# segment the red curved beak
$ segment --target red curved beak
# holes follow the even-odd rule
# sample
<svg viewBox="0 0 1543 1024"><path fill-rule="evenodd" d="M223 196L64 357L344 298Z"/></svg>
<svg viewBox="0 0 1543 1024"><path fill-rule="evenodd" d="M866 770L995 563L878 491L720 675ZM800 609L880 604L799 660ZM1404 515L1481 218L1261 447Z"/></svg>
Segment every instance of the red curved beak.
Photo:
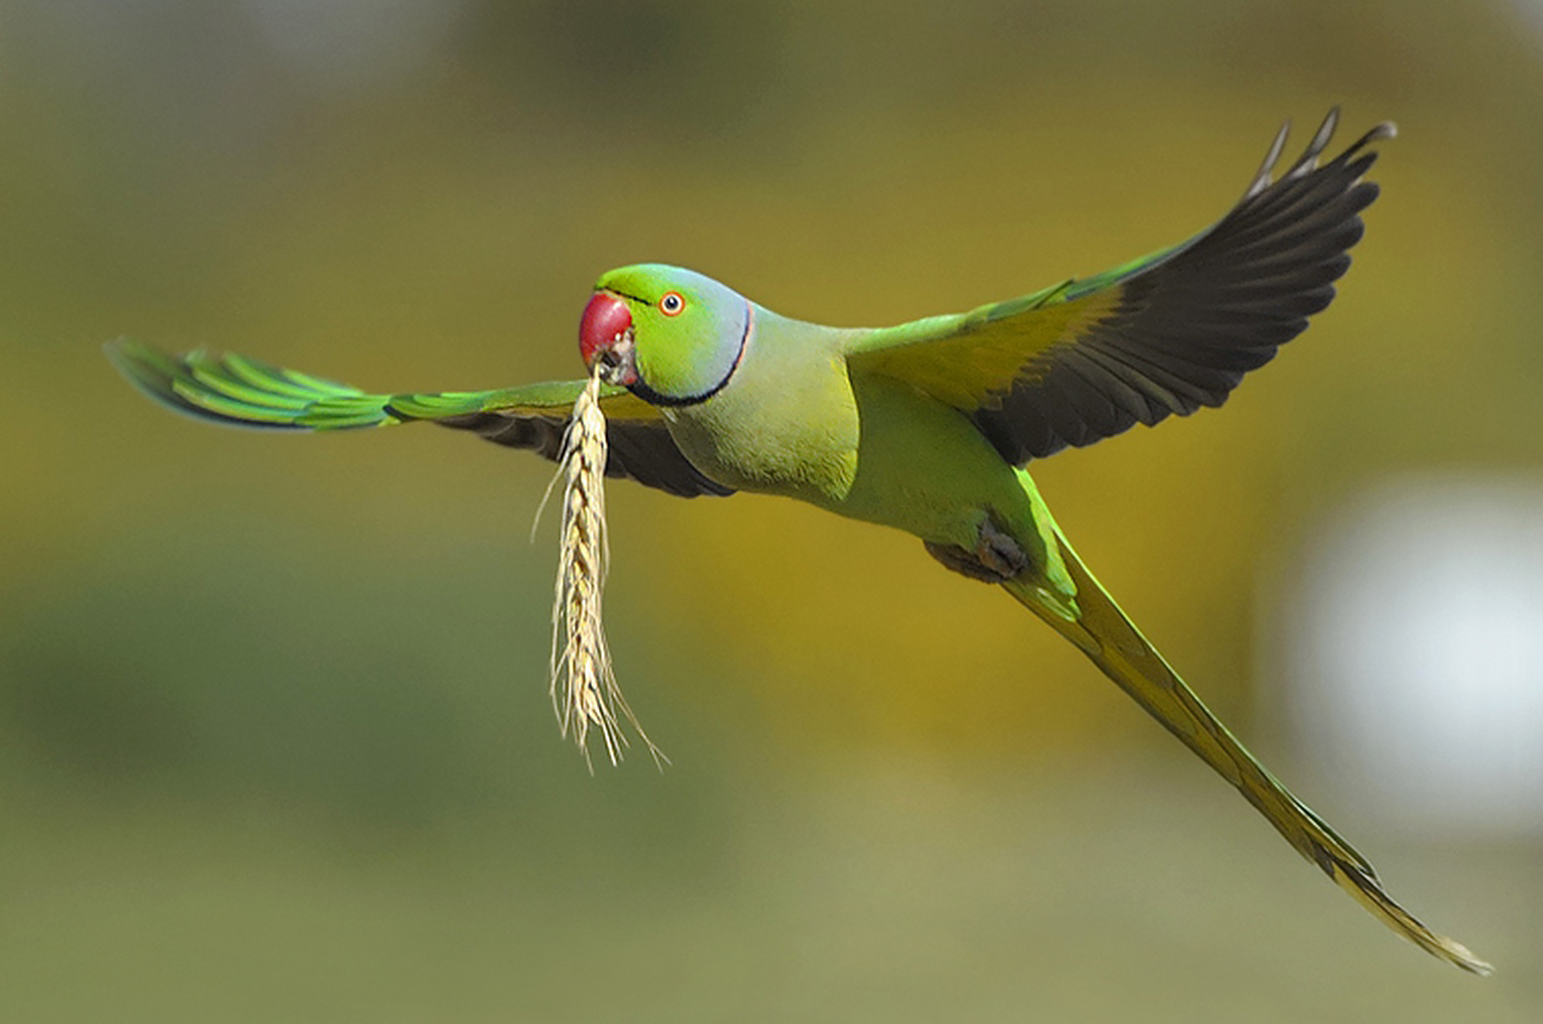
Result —
<svg viewBox="0 0 1543 1024"><path fill-rule="evenodd" d="M586 367L592 370L598 360L603 364L601 376L612 384L628 385L638 380L632 354L633 345L632 318L627 303L610 291L601 290L595 293L584 309L579 330L579 348Z"/></svg>

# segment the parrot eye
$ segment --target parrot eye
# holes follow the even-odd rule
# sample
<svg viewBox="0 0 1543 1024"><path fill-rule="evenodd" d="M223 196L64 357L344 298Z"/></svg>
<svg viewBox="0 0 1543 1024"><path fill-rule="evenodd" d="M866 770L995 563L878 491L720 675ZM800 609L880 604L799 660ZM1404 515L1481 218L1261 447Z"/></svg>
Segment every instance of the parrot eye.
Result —
<svg viewBox="0 0 1543 1024"><path fill-rule="evenodd" d="M678 292L671 291L664 294L659 301L659 309L667 316L676 316L684 310L685 300Z"/></svg>

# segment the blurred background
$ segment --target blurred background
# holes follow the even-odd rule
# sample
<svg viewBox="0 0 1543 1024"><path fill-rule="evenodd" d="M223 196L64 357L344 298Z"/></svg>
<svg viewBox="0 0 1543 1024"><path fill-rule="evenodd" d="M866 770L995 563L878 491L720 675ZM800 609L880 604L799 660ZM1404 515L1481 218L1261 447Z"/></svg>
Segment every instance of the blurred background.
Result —
<svg viewBox="0 0 1543 1024"><path fill-rule="evenodd" d="M12 1021L1406 1020L1535 1021L1543 1014L1543 337L1543 2L912 2L522 0L0 0L0 913L0 1014ZM1041 487L1072 540L1131 614L1245 742L1376 862L1397 898L1498 965L1489 982L1461 975L1400 942L1301 861L1256 814L1068 647L1001 594L938 568L915 540L768 497L682 500L614 485L608 626L624 690L674 765L661 774L642 755L593 775L557 733L545 687L556 517L526 540L550 465L433 427L309 439L211 429L154 409L112 373L99 346L124 333L169 349L228 348L378 390L474 389L579 375L575 323L599 272L642 259L691 265L787 314L833 324L876 324L967 308L1121 262L1193 234L1236 200L1282 119L1297 123L1291 156L1332 103L1345 105L1339 146L1384 118L1400 124L1374 175L1385 187L1337 303L1228 405L1035 465Z"/></svg>

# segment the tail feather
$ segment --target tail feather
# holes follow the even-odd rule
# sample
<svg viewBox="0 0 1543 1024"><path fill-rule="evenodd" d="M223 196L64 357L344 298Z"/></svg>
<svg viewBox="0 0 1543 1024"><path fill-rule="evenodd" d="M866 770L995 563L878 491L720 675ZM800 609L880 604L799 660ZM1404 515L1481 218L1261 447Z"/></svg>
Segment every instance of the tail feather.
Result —
<svg viewBox="0 0 1543 1024"><path fill-rule="evenodd" d="M1242 793L1293 847L1390 928L1437 957L1475 974L1489 974L1493 968L1455 941L1432 931L1388 896L1370 863L1258 762L1196 696L1114 602L1059 534L1060 553L1076 587L1077 618L1068 619L1031 584L1014 580L1003 585L1018 600L1082 650L1108 676L1148 712Z"/></svg>

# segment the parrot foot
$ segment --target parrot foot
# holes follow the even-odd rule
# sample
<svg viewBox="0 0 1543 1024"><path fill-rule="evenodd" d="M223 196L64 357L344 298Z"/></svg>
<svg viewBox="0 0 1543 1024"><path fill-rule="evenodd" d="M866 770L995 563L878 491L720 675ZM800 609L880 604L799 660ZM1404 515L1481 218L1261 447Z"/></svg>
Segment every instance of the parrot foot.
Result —
<svg viewBox="0 0 1543 1024"><path fill-rule="evenodd" d="M958 545L944 544L923 540L926 551L946 567L974 579L989 583L1004 583L1022 574L1031 565L1028 555L1013 537L1001 530L989 517L983 520L979 528L977 545L973 551Z"/></svg>

